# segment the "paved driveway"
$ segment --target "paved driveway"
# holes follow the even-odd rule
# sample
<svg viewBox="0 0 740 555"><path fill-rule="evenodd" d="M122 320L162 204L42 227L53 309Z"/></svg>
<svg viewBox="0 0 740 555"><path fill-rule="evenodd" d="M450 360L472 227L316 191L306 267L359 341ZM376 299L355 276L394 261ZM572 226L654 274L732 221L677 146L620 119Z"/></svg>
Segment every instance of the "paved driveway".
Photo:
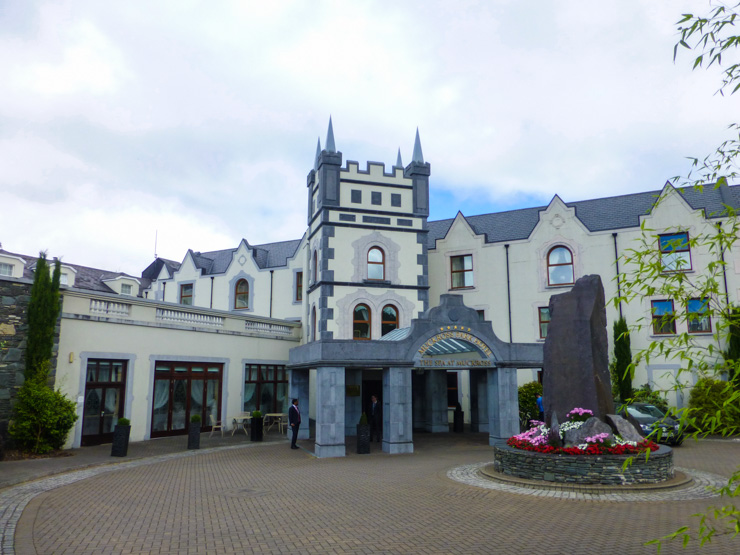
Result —
<svg viewBox="0 0 740 555"><path fill-rule="evenodd" d="M584 501L522 495L484 489L453 481L446 475L451 468L491 460L492 452L481 434L417 435L414 454L391 456L380 453L336 459L316 459L304 450L291 451L285 442L268 445L251 445L188 456L179 456L163 462L138 461L138 466L116 469L33 496L16 525L15 553L75 553L439 553L606 554L655 553L655 548L642 547L645 541L668 533L693 520L690 516L721 500L625 502ZM740 461L740 442L688 441L676 451L675 465L728 476ZM700 554L740 553L740 539L723 535L701 549ZM674 544L664 547L663 553L694 553Z"/></svg>

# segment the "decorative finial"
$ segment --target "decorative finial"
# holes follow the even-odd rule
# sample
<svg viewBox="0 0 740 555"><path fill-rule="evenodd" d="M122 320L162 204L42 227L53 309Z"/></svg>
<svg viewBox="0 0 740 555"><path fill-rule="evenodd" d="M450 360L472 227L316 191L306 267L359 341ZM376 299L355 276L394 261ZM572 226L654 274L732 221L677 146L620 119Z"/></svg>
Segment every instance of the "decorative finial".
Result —
<svg viewBox="0 0 740 555"><path fill-rule="evenodd" d="M314 169L318 171L320 152L321 154L321 149L320 136L317 140L317 145L315 157L315 162Z"/></svg>
<svg viewBox="0 0 740 555"><path fill-rule="evenodd" d="M336 151L334 137L332 121L331 115L330 117L326 142L326 150L331 153L335 153Z"/></svg>
<svg viewBox="0 0 740 555"><path fill-rule="evenodd" d="M401 157L400 147L399 146L398 152L396 164L396 167L403 168L402 158Z"/></svg>
<svg viewBox="0 0 740 555"><path fill-rule="evenodd" d="M417 126L415 141L412 158L412 162L417 163L424 164L423 154L420 142L419 131Z"/></svg>

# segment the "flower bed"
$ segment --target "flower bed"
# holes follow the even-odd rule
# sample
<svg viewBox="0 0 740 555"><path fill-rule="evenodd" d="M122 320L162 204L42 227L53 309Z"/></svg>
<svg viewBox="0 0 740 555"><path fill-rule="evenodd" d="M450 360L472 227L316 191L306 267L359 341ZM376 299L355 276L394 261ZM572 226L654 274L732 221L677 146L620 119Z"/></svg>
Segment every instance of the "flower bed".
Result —
<svg viewBox="0 0 740 555"><path fill-rule="evenodd" d="M597 484L612 485L661 482L674 477L672 451L666 447L660 447L651 440L628 441L612 433L604 423L593 417L593 412L587 409L575 408L566 415L569 420L554 429L548 429L543 422L533 421L530 429L509 439L506 446L495 447L494 470L510 475L529 479L578 484ZM623 465L628 458L632 458L631 465Z"/></svg>

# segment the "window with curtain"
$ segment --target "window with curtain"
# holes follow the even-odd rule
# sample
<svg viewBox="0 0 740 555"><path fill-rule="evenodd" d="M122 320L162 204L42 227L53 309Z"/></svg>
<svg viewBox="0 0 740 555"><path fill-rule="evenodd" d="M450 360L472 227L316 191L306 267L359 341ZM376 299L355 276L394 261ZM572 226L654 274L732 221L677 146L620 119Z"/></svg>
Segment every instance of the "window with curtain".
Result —
<svg viewBox="0 0 740 555"><path fill-rule="evenodd" d="M180 284L180 304L187 305L193 305L193 284Z"/></svg>
<svg viewBox="0 0 740 555"><path fill-rule="evenodd" d="M659 235L659 243L661 255L661 263L665 272L677 272L688 271L692 269L688 233L684 232L680 233Z"/></svg>
<svg viewBox="0 0 740 555"><path fill-rule="evenodd" d="M711 333L712 330L710 318L708 314L708 299L690 299L687 306L688 318L688 333Z"/></svg>
<svg viewBox="0 0 740 555"><path fill-rule="evenodd" d="M381 332L381 336L385 335L399 327L398 309L393 305L388 304L384 307L382 311Z"/></svg>
<svg viewBox="0 0 740 555"><path fill-rule="evenodd" d="M234 309L249 309L249 285L246 279L241 279L237 281L235 288L235 302Z"/></svg>
<svg viewBox="0 0 740 555"><path fill-rule="evenodd" d="M287 373L284 366L276 365L266 365L246 364L245 369L245 377L243 411L248 412L259 410L265 413L286 413L288 408L287 391Z"/></svg>
<svg viewBox="0 0 740 555"><path fill-rule="evenodd" d="M369 307L364 304L359 304L354 308L353 315L353 339L358 340L367 340L371 339L371 313Z"/></svg>
<svg viewBox="0 0 740 555"><path fill-rule="evenodd" d="M550 318L549 307L541 307L538 309L539 325L539 336L541 339L545 339L547 335L548 325L549 327Z"/></svg>
<svg viewBox="0 0 740 555"><path fill-rule="evenodd" d="M463 255L461 256L454 256L450 258L451 266L451 288L456 289L465 288L474 286L474 277L473 270L472 255Z"/></svg>
<svg viewBox="0 0 740 555"><path fill-rule="evenodd" d="M571 251L567 248L563 246L556 246L550 250L547 256L547 269L548 285L568 285L574 283L574 276L573 257Z"/></svg>
<svg viewBox="0 0 740 555"><path fill-rule="evenodd" d="M302 301L303 297L303 271L300 272L296 272L295 277L296 282L295 285L295 301Z"/></svg>
<svg viewBox="0 0 740 555"><path fill-rule="evenodd" d="M668 335L676 333L676 325L674 315L674 308L672 300L656 300L651 302L653 333L657 335Z"/></svg>

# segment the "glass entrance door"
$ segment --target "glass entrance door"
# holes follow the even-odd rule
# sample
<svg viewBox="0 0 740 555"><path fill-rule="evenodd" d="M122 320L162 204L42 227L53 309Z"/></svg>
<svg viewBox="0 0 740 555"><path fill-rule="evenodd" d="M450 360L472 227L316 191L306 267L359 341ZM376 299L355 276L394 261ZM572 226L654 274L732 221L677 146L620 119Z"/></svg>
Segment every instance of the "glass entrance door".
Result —
<svg viewBox="0 0 740 555"><path fill-rule="evenodd" d="M114 428L119 418L123 417L127 361L115 360L92 359L88 361L87 369L81 445L85 446L111 442Z"/></svg>

